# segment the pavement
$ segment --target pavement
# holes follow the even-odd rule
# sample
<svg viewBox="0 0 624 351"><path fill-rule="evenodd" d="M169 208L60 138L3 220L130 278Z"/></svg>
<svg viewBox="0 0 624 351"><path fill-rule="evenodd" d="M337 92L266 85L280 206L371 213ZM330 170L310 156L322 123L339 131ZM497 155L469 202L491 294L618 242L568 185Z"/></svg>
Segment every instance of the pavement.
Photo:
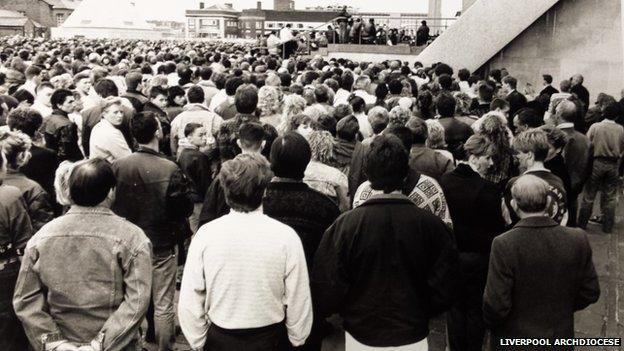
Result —
<svg viewBox="0 0 624 351"><path fill-rule="evenodd" d="M612 234L603 234L599 225L590 223L587 229L589 241L593 251L593 260L599 279L601 291L600 299L594 304L575 314L575 332L577 337L611 337L624 338L624 299L619 295L624 293L624 236L620 235L624 228L624 201L620 201L616 214L616 225ZM442 351L446 348L444 319L442 316L430 321L429 351ZM344 334L340 328L340 320L335 316L329 320L337 329L324 340L322 351L344 351ZM186 351L191 349L181 333L177 337L174 351ZM592 347L591 351L619 350L619 347ZM149 351L157 351L157 346L148 343L144 348Z"/></svg>

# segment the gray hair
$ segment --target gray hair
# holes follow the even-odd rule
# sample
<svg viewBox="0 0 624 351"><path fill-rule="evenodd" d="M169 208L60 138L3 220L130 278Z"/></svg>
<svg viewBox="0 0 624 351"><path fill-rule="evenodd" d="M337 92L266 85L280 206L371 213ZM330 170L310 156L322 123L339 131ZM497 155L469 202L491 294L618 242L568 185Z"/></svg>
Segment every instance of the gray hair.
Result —
<svg viewBox="0 0 624 351"><path fill-rule="evenodd" d="M548 183L539 177L532 175L523 175L517 179L511 189L512 197L520 210L526 213L536 213L545 211L547 206L550 187Z"/></svg>

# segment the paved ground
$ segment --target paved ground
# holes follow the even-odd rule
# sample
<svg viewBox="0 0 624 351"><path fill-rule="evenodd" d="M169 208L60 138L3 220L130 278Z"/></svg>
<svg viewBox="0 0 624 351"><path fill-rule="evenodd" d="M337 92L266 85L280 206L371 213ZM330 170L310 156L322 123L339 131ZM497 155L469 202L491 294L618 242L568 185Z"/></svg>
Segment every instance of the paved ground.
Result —
<svg viewBox="0 0 624 351"><path fill-rule="evenodd" d="M577 313L575 317L575 327L576 335L580 337L615 337L624 338L624 325L621 320L624 316L624 301L619 297L624 291L624 236L620 235L624 227L624 206L621 201L617 212L616 227L612 235L603 234L598 225L590 224L588 231L589 238L593 251L594 263L600 279L601 296L598 302ZM445 349L445 323L443 317L431 321L431 332L429 338L429 351L441 351ZM323 351L344 351L344 336L339 330L324 340ZM174 350L191 350L181 334L179 334ZM146 350L153 351L158 349L153 345L146 345ZM614 350L618 348L593 348L591 350ZM333 324L339 325L338 321L332 320Z"/></svg>

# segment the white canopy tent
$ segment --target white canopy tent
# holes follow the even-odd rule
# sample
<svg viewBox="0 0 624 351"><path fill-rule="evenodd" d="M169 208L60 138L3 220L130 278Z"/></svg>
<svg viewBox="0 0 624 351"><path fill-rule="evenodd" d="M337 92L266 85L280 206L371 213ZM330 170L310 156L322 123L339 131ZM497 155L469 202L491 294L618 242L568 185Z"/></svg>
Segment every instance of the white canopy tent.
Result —
<svg viewBox="0 0 624 351"><path fill-rule="evenodd" d="M144 39L156 39L160 38L160 32L156 31L147 22L130 0L83 0L81 3L65 21L60 27L52 28L52 38L65 38L78 36L88 38L111 38Z"/></svg>

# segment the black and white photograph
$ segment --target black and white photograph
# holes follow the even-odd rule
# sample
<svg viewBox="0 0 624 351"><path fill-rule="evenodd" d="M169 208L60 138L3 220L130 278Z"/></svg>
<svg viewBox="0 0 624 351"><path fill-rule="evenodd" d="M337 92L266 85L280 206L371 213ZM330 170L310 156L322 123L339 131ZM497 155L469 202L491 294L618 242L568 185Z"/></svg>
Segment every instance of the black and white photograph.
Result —
<svg viewBox="0 0 624 351"><path fill-rule="evenodd" d="M624 0L0 0L0 351L390 351L623 350L624 321L624 205L618 201L624 194Z"/></svg>

